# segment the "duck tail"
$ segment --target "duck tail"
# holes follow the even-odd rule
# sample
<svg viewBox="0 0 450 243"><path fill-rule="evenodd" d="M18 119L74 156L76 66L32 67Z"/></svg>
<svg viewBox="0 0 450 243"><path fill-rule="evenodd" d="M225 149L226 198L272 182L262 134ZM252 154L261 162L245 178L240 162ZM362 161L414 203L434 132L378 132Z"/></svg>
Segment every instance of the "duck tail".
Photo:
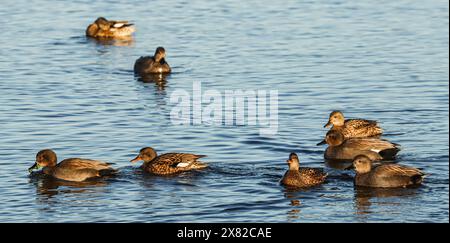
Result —
<svg viewBox="0 0 450 243"><path fill-rule="evenodd" d="M392 148L391 148L383 150L379 152L380 156L384 159L389 159L387 160L394 159L395 159L397 154L400 150L400 148L396 147Z"/></svg>
<svg viewBox="0 0 450 243"><path fill-rule="evenodd" d="M399 151L401 149L401 145L397 143L392 143L396 149L397 148Z"/></svg>
<svg viewBox="0 0 450 243"><path fill-rule="evenodd" d="M375 132L378 136L379 135L383 134L384 131L383 130L379 125L377 122L375 128Z"/></svg>
<svg viewBox="0 0 450 243"><path fill-rule="evenodd" d="M322 173L322 174L319 180L320 183L324 182L328 176L328 173Z"/></svg>
<svg viewBox="0 0 450 243"><path fill-rule="evenodd" d="M205 163L199 162L195 162L197 163L192 164L191 169L203 169L208 167L209 166Z"/></svg>
<svg viewBox="0 0 450 243"><path fill-rule="evenodd" d="M103 169L98 171L98 175L99 177L108 176L113 176L117 174L118 172L118 170L110 168L108 169Z"/></svg>
<svg viewBox="0 0 450 243"><path fill-rule="evenodd" d="M422 183L425 176L426 175L420 174L418 174L411 177L411 182L415 185L421 184Z"/></svg>

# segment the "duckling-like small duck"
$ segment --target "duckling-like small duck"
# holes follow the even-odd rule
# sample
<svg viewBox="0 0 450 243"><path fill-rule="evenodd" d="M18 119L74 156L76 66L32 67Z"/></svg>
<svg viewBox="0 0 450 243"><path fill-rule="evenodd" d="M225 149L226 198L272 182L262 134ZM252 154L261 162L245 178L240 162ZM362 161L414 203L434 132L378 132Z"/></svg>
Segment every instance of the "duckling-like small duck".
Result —
<svg viewBox="0 0 450 243"><path fill-rule="evenodd" d="M318 185L324 182L327 176L322 169L315 168L299 167L299 159L296 153L291 153L287 161L289 168L287 172L284 175L280 182L282 185L294 187L308 187Z"/></svg>
<svg viewBox="0 0 450 243"><path fill-rule="evenodd" d="M372 160L376 161L381 160L387 160L394 159L396 155L400 150L399 145L389 142L389 141L376 138L352 138L346 140L341 132L337 130L331 130L327 132L325 140L324 140L316 145L319 145L327 143L329 145L324 154L325 159L334 160L343 160L352 161L358 155L366 155Z"/></svg>
<svg viewBox="0 0 450 243"><path fill-rule="evenodd" d="M154 56L142 56L138 59L136 61L134 67L134 72L142 76L142 75L151 74L166 73L170 73L171 69L169 65L165 60L166 54L165 49L162 47L158 47L155 52Z"/></svg>
<svg viewBox="0 0 450 243"><path fill-rule="evenodd" d="M86 35L90 37L97 38L115 38L128 37L132 35L135 31L134 24L130 23L127 21L122 21L108 20L104 17L100 17L95 20L95 22L89 25L86 30Z"/></svg>
<svg viewBox="0 0 450 243"><path fill-rule="evenodd" d="M111 168L110 164L105 162L87 159L74 158L66 159L57 164L57 157L55 152L49 149L45 149L38 152L36 156L36 160L34 165L28 169L30 173L36 169L43 168L42 171L46 174L58 179L62 179L62 180L79 182L87 179L101 177L115 174L118 171L112 168Z"/></svg>
<svg viewBox="0 0 450 243"><path fill-rule="evenodd" d="M418 169L412 167L404 166L396 164L383 164L373 167L372 166L372 162L370 158L364 155L360 155L354 158L353 164L356 174L354 182L356 186L375 187L382 187L386 188L393 187L404 187L421 184L423 181L425 174Z"/></svg>
<svg viewBox="0 0 450 243"><path fill-rule="evenodd" d="M159 175L166 175L173 174L185 171L201 169L206 168L207 164L198 161L199 158L206 157L205 155L198 155L187 153L168 153L157 156L156 152L153 148L149 147L145 147L140 150L139 154L135 158L130 161L131 162L143 161L144 162L141 167L144 171L154 174Z"/></svg>
<svg viewBox="0 0 450 243"><path fill-rule="evenodd" d="M373 120L357 119L349 119L345 120L343 113L340 111L334 111L330 113L328 123L324 127L326 128L332 125L332 128L329 130L338 130L343 134L345 139L352 138L370 137L375 136L382 135L383 131L381 127L379 127L378 122Z"/></svg>

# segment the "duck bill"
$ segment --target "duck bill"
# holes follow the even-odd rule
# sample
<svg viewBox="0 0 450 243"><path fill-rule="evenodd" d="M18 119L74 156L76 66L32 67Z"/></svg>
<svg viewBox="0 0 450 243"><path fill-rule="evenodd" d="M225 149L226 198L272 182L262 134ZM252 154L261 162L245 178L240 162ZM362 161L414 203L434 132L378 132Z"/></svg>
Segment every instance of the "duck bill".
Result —
<svg viewBox="0 0 450 243"><path fill-rule="evenodd" d="M33 163L35 164L28 169L29 173L33 172L32 171L40 169L42 167L37 163Z"/></svg>
<svg viewBox="0 0 450 243"><path fill-rule="evenodd" d="M324 128L327 128L333 124L329 121L328 122L328 123L324 125Z"/></svg>
<svg viewBox="0 0 450 243"><path fill-rule="evenodd" d="M140 155L137 156L133 159L129 161L132 163L134 163L139 161L142 160L140 156Z"/></svg>
<svg viewBox="0 0 450 243"><path fill-rule="evenodd" d="M326 140L322 140L322 141L315 145L319 146L325 144L326 144Z"/></svg>

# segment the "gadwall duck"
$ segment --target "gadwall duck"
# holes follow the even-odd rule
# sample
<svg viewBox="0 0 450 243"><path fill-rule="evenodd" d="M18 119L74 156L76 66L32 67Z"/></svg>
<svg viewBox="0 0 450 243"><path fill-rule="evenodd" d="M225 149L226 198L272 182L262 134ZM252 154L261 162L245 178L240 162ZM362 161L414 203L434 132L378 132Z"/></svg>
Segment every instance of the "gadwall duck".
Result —
<svg viewBox="0 0 450 243"><path fill-rule="evenodd" d="M128 37L132 35L135 31L134 24L130 23L127 21L122 21L108 20L103 17L100 17L95 20L95 22L89 25L86 30L86 35L90 37L97 38L115 38Z"/></svg>
<svg viewBox="0 0 450 243"><path fill-rule="evenodd" d="M400 145L389 142L389 141L376 138L357 138L345 139L343 134L337 130L331 130L327 132L325 140L316 145L326 144L325 143L329 145L324 154L325 159L334 160L343 160L352 161L356 156L361 154L368 156L372 160L376 161L381 160L389 160L394 159L396 155L400 150Z"/></svg>
<svg viewBox="0 0 450 243"><path fill-rule="evenodd" d="M141 167L144 171L154 174L159 175L166 175L173 174L185 171L201 169L206 168L207 164L198 161L199 158L206 157L205 155L198 155L187 153L169 153L163 154L158 156L156 152L153 148L149 147L145 147L140 150L139 154L134 158L130 162L144 161Z"/></svg>
<svg viewBox="0 0 450 243"><path fill-rule="evenodd" d="M314 186L320 184L324 182L327 175L322 169L315 168L299 167L299 159L296 153L291 153L287 161L289 168L285 174L280 182L283 185L293 187L307 187Z"/></svg>
<svg viewBox="0 0 450 243"><path fill-rule="evenodd" d="M364 155L360 155L354 158L353 165L356 172L355 180L354 181L356 186L375 187L404 187L421 184L424 178L425 174L418 169L412 167L404 166L396 164L383 164L373 167L372 166L372 162L370 158Z"/></svg>
<svg viewBox="0 0 450 243"><path fill-rule="evenodd" d="M358 119L349 119L345 120L343 113L339 111L334 111L330 113L328 123L324 127L326 128L332 125L332 128L329 130L338 130L344 135L345 139L352 138L369 137L381 135L383 132L382 128L378 125L377 121L372 120Z"/></svg>
<svg viewBox="0 0 450 243"><path fill-rule="evenodd" d="M171 69L169 65L165 60L166 54L165 49L162 47L158 47L155 52L154 56L142 56L138 59L136 61L134 67L134 72L137 74L142 75L151 74L166 73L170 73Z"/></svg>
<svg viewBox="0 0 450 243"><path fill-rule="evenodd" d="M112 175L118 172L112 168L111 168L110 164L105 162L87 159L73 158L66 159L57 164L57 157L55 152L49 149L39 151L36 156L36 160L34 165L28 169L30 173L34 170L42 168L43 173L44 173L58 179L69 181L74 181L78 182L86 180L86 179L95 178Z"/></svg>

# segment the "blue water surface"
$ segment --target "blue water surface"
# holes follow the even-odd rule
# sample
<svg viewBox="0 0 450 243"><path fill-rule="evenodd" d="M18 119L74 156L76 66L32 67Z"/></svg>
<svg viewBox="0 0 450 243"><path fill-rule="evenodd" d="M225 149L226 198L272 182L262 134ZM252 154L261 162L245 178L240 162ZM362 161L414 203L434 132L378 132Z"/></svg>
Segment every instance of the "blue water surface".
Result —
<svg viewBox="0 0 450 243"><path fill-rule="evenodd" d="M0 7L0 137L0 221L5 222L449 222L449 7L447 1L255 1L224 0L220 1L90 1L2 0ZM397 162L424 170L428 175L420 188L394 190L369 190L354 188L352 179L354 172L323 162L324 147L316 146L326 132L324 128L329 112L337 109L342 110L346 116L379 120L385 131L384 138L403 146ZM179 126L171 124L170 113L175 105L169 99L175 90L184 90L191 94L195 81L202 82L202 90L278 90L278 131L274 137L261 136L259 126L227 126L206 124ZM122 172L115 178L79 184L53 180L40 176L29 176L27 170L33 163L37 152L45 148L53 148L60 158L81 157L109 161ZM208 155L209 169L170 177L157 177L144 174L129 162L143 146L152 146L159 152L191 152ZM308 190L290 191L277 184L287 167L285 161L292 150L299 154L302 166L323 167L330 174L327 183ZM132 41L102 43L87 39L84 35L85 27L99 16L135 22L137 30ZM133 63L140 55L152 55L157 46L164 46L173 72L164 83L144 82L133 76Z"/></svg>

